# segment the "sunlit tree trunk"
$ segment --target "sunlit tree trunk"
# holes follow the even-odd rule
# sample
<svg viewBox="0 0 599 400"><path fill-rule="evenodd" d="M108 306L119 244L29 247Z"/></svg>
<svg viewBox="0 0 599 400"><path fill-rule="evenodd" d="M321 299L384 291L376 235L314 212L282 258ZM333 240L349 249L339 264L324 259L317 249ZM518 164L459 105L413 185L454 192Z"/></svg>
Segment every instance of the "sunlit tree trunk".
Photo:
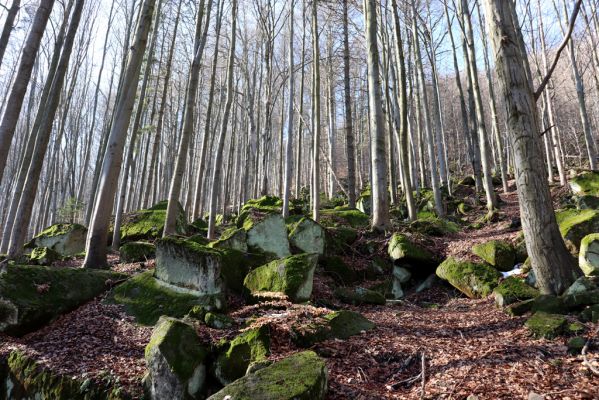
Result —
<svg viewBox="0 0 599 400"><path fill-rule="evenodd" d="M282 214L285 219L289 216L289 200L291 187L293 156L293 145L294 109L293 105L294 93L294 53L294 0L290 0L289 7L289 33L288 52L289 60L288 65L289 71L288 88L288 92L287 129L287 139L285 153L285 170L283 196L283 205ZM296 168L300 169L300 165L296 165Z"/></svg>

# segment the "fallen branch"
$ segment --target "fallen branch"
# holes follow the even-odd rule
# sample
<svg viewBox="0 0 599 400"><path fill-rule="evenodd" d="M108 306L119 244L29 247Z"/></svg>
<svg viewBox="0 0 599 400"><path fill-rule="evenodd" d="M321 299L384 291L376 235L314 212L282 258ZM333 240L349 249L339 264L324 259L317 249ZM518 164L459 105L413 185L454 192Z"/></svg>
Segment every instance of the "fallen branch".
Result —
<svg viewBox="0 0 599 400"><path fill-rule="evenodd" d="M426 373L426 369L425 371L426 366L425 351L422 352L421 361L421 379L422 377L421 384L421 392L420 397L422 400L425 396Z"/></svg>
<svg viewBox="0 0 599 400"><path fill-rule="evenodd" d="M599 376L599 369L595 368L588 359L586 353L590 344L592 340L591 336L586 342L581 352L581 353L583 357L583 363L594 375ZM596 336L599 332L599 323L598 326L596 330L595 331L594 336Z"/></svg>

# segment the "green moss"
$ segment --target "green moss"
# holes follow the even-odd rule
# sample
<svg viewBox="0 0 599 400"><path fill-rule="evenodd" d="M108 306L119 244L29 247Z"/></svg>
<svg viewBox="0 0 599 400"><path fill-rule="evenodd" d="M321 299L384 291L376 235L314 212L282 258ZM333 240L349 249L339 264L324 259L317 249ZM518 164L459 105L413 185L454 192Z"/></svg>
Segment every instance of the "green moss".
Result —
<svg viewBox="0 0 599 400"><path fill-rule="evenodd" d="M505 309L506 313L512 316L520 316L525 314L531 310L534 303L533 298L528 300L521 301L508 305Z"/></svg>
<svg viewBox="0 0 599 400"><path fill-rule="evenodd" d="M337 208L326 210L321 210L321 218L320 222L324 227L347 226L354 228L367 228L370 224L370 219L368 215L356 209L351 209L347 207L335 207Z"/></svg>
<svg viewBox="0 0 599 400"><path fill-rule="evenodd" d="M574 178L570 179L569 183L573 193L577 195L588 195L599 196L599 172L592 171L588 171L580 174Z"/></svg>
<svg viewBox="0 0 599 400"><path fill-rule="evenodd" d="M581 321L586 322L590 322L595 323L599 322L599 304L595 304L587 307L580 313L580 317Z"/></svg>
<svg viewBox="0 0 599 400"><path fill-rule="evenodd" d="M135 262L144 261L155 257L155 253L156 249L154 245L150 243L144 242L129 242L120 247L119 251L120 253L120 258L122 262L129 263Z"/></svg>
<svg viewBox="0 0 599 400"><path fill-rule="evenodd" d="M180 318L186 315L194 306L203 305L202 300L196 296L186 293L177 292L165 286L153 277L153 271L147 271L137 275L115 288L108 297L108 301L113 303L122 304L125 308L126 312L134 317L138 323L145 325L154 325L162 315Z"/></svg>
<svg viewBox="0 0 599 400"><path fill-rule="evenodd" d="M373 323L358 313L352 311L343 310L333 312L317 319L313 322L307 325L297 324L292 325L291 330L292 340L298 345L304 347L309 347L321 341L333 339L347 339L352 336L357 335L364 331L368 331L376 327Z"/></svg>
<svg viewBox="0 0 599 400"><path fill-rule="evenodd" d="M121 242L156 239L162 236L166 215L166 210L168 205L168 201L162 201L148 209L135 211L126 215L120 230ZM187 224L185 214L182 206L178 204L176 223L176 232L179 234L185 234Z"/></svg>
<svg viewBox="0 0 599 400"><path fill-rule="evenodd" d="M327 253L332 254L344 254L351 245L357 240L358 236L358 231L353 228L342 226L335 227L330 227L326 228L325 239L326 237L326 246L325 246Z"/></svg>
<svg viewBox="0 0 599 400"><path fill-rule="evenodd" d="M276 214L281 213L283 203L281 199L275 196L263 196L262 198L249 200L244 204L240 211L239 215L236 220L236 224L238 228L244 227L244 225L247 219L252 213L265 214Z"/></svg>
<svg viewBox="0 0 599 400"><path fill-rule="evenodd" d="M561 334L566 327L567 321L563 316L555 314L551 314L543 312L536 312L533 316L528 319L525 324L527 328L531 331L532 335L537 338L541 338L552 339Z"/></svg>
<svg viewBox="0 0 599 400"><path fill-rule="evenodd" d="M146 362L150 365L152 357L158 351L166 360L171 369L178 378L182 381L186 381L191 378L197 366L203 363L208 354L208 350L203 346L193 326L177 319L166 317L162 317L158 322L153 332L149 342L145 349L145 354Z"/></svg>
<svg viewBox="0 0 599 400"><path fill-rule="evenodd" d="M453 286L471 298L479 298L488 296L497 285L501 274L489 265L460 260L451 257L446 259L443 263L439 265L436 271L437 276L448 281Z"/></svg>
<svg viewBox="0 0 599 400"><path fill-rule="evenodd" d="M222 329L229 328L234 325L234 320L226 315L212 312L207 312L204 317L204 321L206 325L212 328L218 329Z"/></svg>
<svg viewBox="0 0 599 400"><path fill-rule="evenodd" d="M44 265L50 265L54 262L60 260L61 258L60 254L59 254L50 248L46 247L37 247L32 250L29 257L31 264Z"/></svg>
<svg viewBox="0 0 599 400"><path fill-rule="evenodd" d="M221 383L225 385L244 376L248 366L252 363L266 359L270 352L270 340L268 326L264 325L263 326L246 331L239 335L229 342L225 342L221 344L220 352L216 359L214 369L215 374Z"/></svg>
<svg viewBox="0 0 599 400"><path fill-rule="evenodd" d="M599 276L599 233L593 233L585 236L581 241L579 256L579 266L586 276Z"/></svg>
<svg viewBox="0 0 599 400"><path fill-rule="evenodd" d="M276 400L324 400L327 384L327 371L325 362L312 351L307 351L295 354L234 382L209 398L209 400L223 400L227 399L244 400L257 400L261 399Z"/></svg>
<svg viewBox="0 0 599 400"><path fill-rule="evenodd" d="M425 217L419 217L418 220L414 221L410 223L410 230L424 234L434 236L444 236L452 233L456 233L460 231L460 227L455 222L440 218L432 216Z"/></svg>
<svg viewBox="0 0 599 400"><path fill-rule="evenodd" d="M434 257L432 253L423 247L412 242L406 235L394 233L389 241L388 248L388 253L392 260L399 260L409 262L416 262L430 264L434 262Z"/></svg>
<svg viewBox="0 0 599 400"><path fill-rule="evenodd" d="M568 353L572 354L573 355L580 354L586 343L586 339L582 337L578 336L570 339L569 340L567 344L568 349Z"/></svg>
<svg viewBox="0 0 599 400"><path fill-rule="evenodd" d="M293 248L298 252L305 253L314 253L323 254L325 249L325 231L323 227L310 218L305 217L291 227L289 235L289 242Z"/></svg>
<svg viewBox="0 0 599 400"><path fill-rule="evenodd" d="M535 298L539 295L539 291L536 289L526 284L522 279L512 276L510 276L501 282L493 291L496 303L500 306L503 307L516 302Z"/></svg>
<svg viewBox="0 0 599 400"><path fill-rule="evenodd" d="M69 223L57 223L45 229L34 237L33 239L44 237L51 237L60 236L71 232L77 230L86 231L87 229L83 226L79 224Z"/></svg>
<svg viewBox="0 0 599 400"><path fill-rule="evenodd" d="M106 385L100 385L91 381L78 379L73 377L56 374L39 364L29 356L19 350L13 350L8 358L7 367L10 376L10 383L12 387L12 398L67 400L77 399L86 400L118 400L126 398L118 384Z"/></svg>
<svg viewBox="0 0 599 400"><path fill-rule="evenodd" d="M319 264L327 274L332 277L335 281L339 281L345 284L349 284L355 282L357 279L357 275L355 271L343 261L344 260L337 256L325 256L320 258Z"/></svg>
<svg viewBox="0 0 599 400"><path fill-rule="evenodd" d="M561 297L550 295L540 295L535 298L532 304L531 309L532 312L536 312L539 311L554 314L561 314L566 313L567 309Z"/></svg>
<svg viewBox="0 0 599 400"><path fill-rule="evenodd" d="M513 269L515 262L515 251L512 245L506 242L498 240L492 240L487 242L474 245L472 248L473 253L500 271L509 271Z"/></svg>
<svg viewBox="0 0 599 400"><path fill-rule="evenodd" d="M565 240L567 246L573 253L577 253L582 239L588 234L599 231L599 210L564 210L556 213L556 218L559 225L560 232Z"/></svg>
<svg viewBox="0 0 599 400"><path fill-rule="evenodd" d="M384 305L386 301L384 296L379 292L361 287L353 288L338 288L334 291L334 295L340 300L345 303L355 305L369 304L380 305Z"/></svg>
<svg viewBox="0 0 599 400"><path fill-rule="evenodd" d="M245 288L255 297L268 296L269 293L276 293L283 294L289 297L292 301L297 302L307 301L310 297L312 290L312 283L314 270L317 262L318 256L314 254L302 254L276 260L255 269L248 274L244 281Z"/></svg>
<svg viewBox="0 0 599 400"><path fill-rule="evenodd" d="M9 264L6 268L6 273L0 275L0 306L0 331L17 336L37 329L62 314L72 310L107 290L111 281L120 279L124 275L108 271L85 269L74 269L66 268L62 269L39 266L18 266Z"/></svg>
<svg viewBox="0 0 599 400"><path fill-rule="evenodd" d="M223 232L220 238L217 240L208 244L209 247L218 248L229 248L241 251L246 252L248 251L247 242L247 235L245 230L239 228L231 227Z"/></svg>

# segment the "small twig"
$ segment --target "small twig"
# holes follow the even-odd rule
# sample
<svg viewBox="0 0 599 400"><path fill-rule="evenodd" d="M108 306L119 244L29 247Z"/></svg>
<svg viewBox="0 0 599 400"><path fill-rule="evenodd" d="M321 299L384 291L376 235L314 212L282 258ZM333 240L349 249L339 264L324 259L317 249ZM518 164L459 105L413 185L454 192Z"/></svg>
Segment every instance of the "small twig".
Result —
<svg viewBox="0 0 599 400"><path fill-rule="evenodd" d="M422 377L421 384L421 391L420 398L423 399L425 395L426 374L426 369L425 371L426 366L425 351L422 352L421 361L421 379Z"/></svg>
<svg viewBox="0 0 599 400"><path fill-rule="evenodd" d="M554 125L552 125L547 128L542 132L541 132L540 136L542 137L543 136L548 132L554 127L555 127L555 123Z"/></svg>
<svg viewBox="0 0 599 400"><path fill-rule="evenodd" d="M592 340L591 336L586 342L581 352L581 353L583 357L583 364L595 375L599 376L599 369L595 368L589 361L587 357L586 353L590 344ZM597 335L599 332L599 323L598 326L596 330L595 331L594 335Z"/></svg>

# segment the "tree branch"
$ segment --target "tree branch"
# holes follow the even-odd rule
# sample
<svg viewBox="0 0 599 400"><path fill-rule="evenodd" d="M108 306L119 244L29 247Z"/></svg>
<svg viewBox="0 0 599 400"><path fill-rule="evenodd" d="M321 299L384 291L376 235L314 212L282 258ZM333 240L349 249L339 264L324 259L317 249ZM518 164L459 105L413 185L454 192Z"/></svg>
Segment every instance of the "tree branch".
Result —
<svg viewBox="0 0 599 400"><path fill-rule="evenodd" d="M570 19L569 26L568 30L562 42L557 51L554 59L551 66L548 71L546 75L537 89L534 94L535 102L539 98L544 90L550 79L556 67L559 60L561 54L563 50L566 46L571 37L574 28L575 22L581 8L582 0L577 0L574 6L572 14Z"/></svg>

